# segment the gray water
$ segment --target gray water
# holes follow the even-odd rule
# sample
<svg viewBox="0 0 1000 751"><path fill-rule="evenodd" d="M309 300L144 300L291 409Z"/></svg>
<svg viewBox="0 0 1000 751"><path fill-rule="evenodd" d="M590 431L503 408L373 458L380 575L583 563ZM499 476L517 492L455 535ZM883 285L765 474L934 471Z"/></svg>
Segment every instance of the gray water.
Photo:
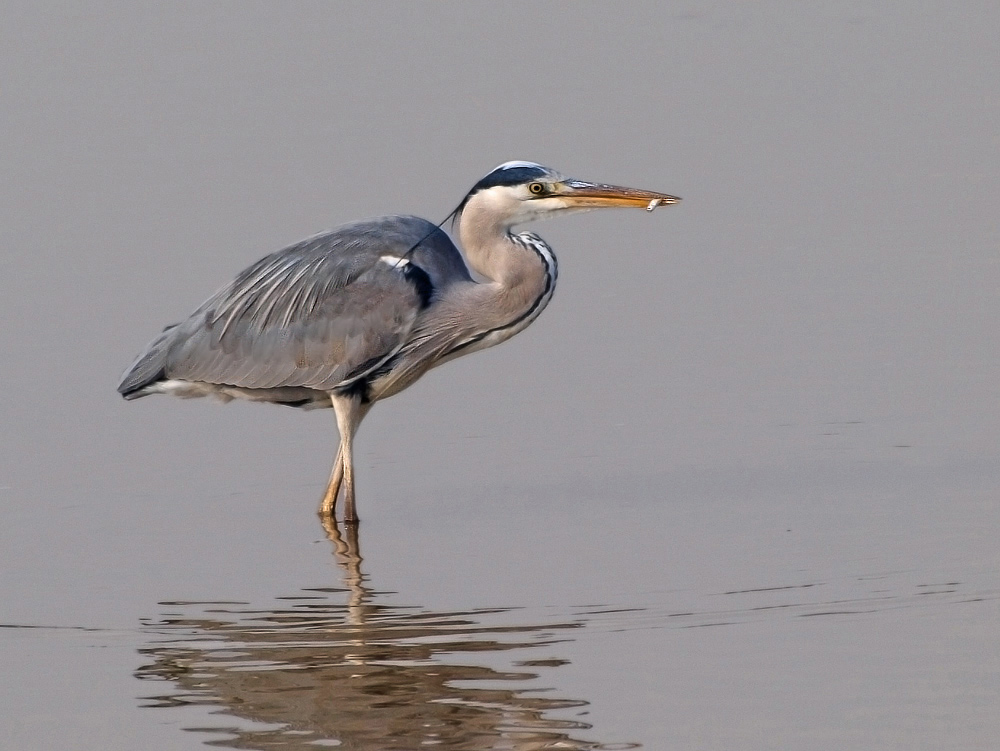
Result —
<svg viewBox="0 0 1000 751"><path fill-rule="evenodd" d="M0 12L0 385L0 749L350 748L355 749L996 749L1000 735L1000 357L1000 213L1000 10L992 3L366 4L289 3L47 4L8 2ZM479 177L506 159L538 160L573 176L674 193L685 201L654 212L598 212L535 227L560 256L560 287L541 320L508 344L449 364L372 412L358 438L360 534L320 526L314 513L337 442L332 413L154 397L126 405L113 390L120 372L149 339L262 254L343 221L399 211L441 220Z"/></svg>

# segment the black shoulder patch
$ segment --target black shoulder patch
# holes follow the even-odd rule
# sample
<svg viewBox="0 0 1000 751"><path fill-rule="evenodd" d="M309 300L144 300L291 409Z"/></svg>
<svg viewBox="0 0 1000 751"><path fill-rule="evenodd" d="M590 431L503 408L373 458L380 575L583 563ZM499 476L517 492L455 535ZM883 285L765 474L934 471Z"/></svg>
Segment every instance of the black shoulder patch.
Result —
<svg viewBox="0 0 1000 751"><path fill-rule="evenodd" d="M422 309L428 307L433 299L434 291L433 283L425 270L411 261L402 265L401 268L405 279L413 285L420 299L420 305Z"/></svg>

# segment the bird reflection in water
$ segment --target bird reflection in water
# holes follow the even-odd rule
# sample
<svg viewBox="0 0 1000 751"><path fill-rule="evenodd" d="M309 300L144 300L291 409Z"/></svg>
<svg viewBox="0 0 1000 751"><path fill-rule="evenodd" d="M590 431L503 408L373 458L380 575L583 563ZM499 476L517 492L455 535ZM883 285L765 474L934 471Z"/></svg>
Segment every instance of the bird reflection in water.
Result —
<svg viewBox="0 0 1000 751"><path fill-rule="evenodd" d="M356 525L347 526L345 538L334 520L325 523L346 587L307 590L297 597L281 598L288 606L269 610L241 609L233 604L165 603L198 612L166 615L143 628L157 640L139 652L151 660L136 673L141 680L171 682L172 690L141 698L145 707L212 706L243 724L188 729L214 735L208 745L247 749L314 749L325 746L388 751L420 748L533 751L543 749L618 749L638 747L632 743L606 745L578 738L591 728L580 719L588 702L545 695L552 689L539 685L539 673L565 663L545 648L568 639L571 631L584 625L582 620L511 626L508 609L441 612L379 603L380 594L369 587L362 572Z"/></svg>

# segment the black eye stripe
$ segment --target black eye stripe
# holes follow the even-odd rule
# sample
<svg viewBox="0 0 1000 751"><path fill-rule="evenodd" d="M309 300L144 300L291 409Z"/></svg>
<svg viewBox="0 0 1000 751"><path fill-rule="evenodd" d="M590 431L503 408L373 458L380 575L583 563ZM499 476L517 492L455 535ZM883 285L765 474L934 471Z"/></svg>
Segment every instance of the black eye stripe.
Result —
<svg viewBox="0 0 1000 751"><path fill-rule="evenodd" d="M536 181L552 180L555 173L548 169L539 165L525 164L516 166L496 169L476 183L462 201L455 212L460 213L471 198L480 191L499 186L511 186L522 185Z"/></svg>
<svg viewBox="0 0 1000 751"><path fill-rule="evenodd" d="M481 179L470 192L475 192L497 186L513 186L546 177L548 171L538 167L515 167L517 168L498 169Z"/></svg>

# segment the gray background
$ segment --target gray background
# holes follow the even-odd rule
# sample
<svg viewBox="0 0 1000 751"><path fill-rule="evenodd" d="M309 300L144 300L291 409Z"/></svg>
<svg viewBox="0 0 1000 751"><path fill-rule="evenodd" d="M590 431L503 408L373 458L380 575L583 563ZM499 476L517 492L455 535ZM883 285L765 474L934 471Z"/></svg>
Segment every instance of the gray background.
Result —
<svg viewBox="0 0 1000 751"><path fill-rule="evenodd" d="M66 3L5 2L0 10L0 421L0 660L0 748L195 748L208 737L179 728L236 723L198 711L138 709L149 688L131 677L152 637L142 626L170 601L238 600L256 605L340 580L314 513L337 442L333 414L156 398L126 405L113 392L118 374L149 339L262 254L346 220L399 211L441 220L478 178L505 159L539 160L572 176L676 193L684 203L654 212L599 212L536 227L560 257L559 289L542 319L511 343L446 366L373 412L359 435L358 466L365 573L388 601L432 610L515 607L522 622L585 621L579 635L548 652L569 663L541 675L539 686L588 703L589 742L641 743L650 748L992 748L1000 734L998 608L998 261L1000 174L1000 12L993 3L832 3ZM631 612L583 616L586 605Z"/></svg>

